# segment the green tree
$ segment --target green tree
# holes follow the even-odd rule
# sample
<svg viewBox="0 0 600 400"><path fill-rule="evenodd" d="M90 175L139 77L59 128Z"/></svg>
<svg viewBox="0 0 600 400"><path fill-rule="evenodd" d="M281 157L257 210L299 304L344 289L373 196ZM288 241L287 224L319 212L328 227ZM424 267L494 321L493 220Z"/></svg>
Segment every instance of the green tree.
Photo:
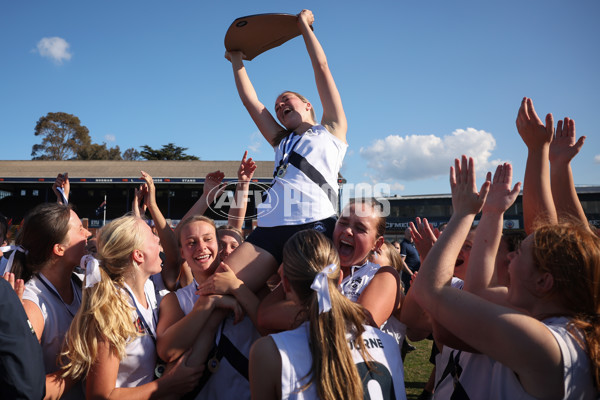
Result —
<svg viewBox="0 0 600 400"><path fill-rule="evenodd" d="M172 143L166 144L168 145L163 145L161 149L156 150L147 145L143 145L140 154L144 159L149 160L199 160L199 158L195 156L185 154L184 151L188 149L182 147L176 146Z"/></svg>
<svg viewBox="0 0 600 400"><path fill-rule="evenodd" d="M88 128L82 125L78 117L64 112L59 112L55 113L49 113L45 116L40 118L37 123L34 132L36 136L42 136L42 143L33 145L31 155L34 160L67 160L77 158L77 153L80 147L91 144L91 140Z"/></svg>
<svg viewBox="0 0 600 400"><path fill-rule="evenodd" d="M119 146L112 148L107 148L106 143L101 144L93 143L88 144L80 146L77 152L77 160L122 160L120 151Z"/></svg>
<svg viewBox="0 0 600 400"><path fill-rule="evenodd" d="M142 157L139 151L138 151L134 148L129 148L123 152L122 156L123 160L133 161L142 159Z"/></svg>

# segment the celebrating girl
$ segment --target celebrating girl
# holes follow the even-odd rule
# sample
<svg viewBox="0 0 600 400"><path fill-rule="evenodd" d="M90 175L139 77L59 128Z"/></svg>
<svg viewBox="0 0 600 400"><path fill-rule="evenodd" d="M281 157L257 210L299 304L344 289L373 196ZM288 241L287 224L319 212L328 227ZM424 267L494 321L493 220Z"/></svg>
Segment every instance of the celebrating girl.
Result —
<svg viewBox="0 0 600 400"><path fill-rule="evenodd" d="M193 387L201 375L201 370L186 367L183 357L174 367L163 374L162 367L157 361L156 348L156 328L158 312L154 286L149 277L161 271L161 261L159 255L159 240L143 220L133 216L124 216L111 222L101 229L98 238L97 261L92 259L87 262L82 304L69 330L63 355L66 359L63 376L74 379L86 378L86 398L133 398L140 399L161 398L185 393Z"/></svg>
<svg viewBox="0 0 600 400"><path fill-rule="evenodd" d="M331 235L335 222L338 173L347 148L346 137L347 123L340 96L328 66L326 56L311 27L315 18L310 10L303 10L298 16L298 25L310 57L323 110L321 121L317 122L313 106L303 95L286 90L275 100L275 112L279 123L259 100L245 69L241 52L232 51L225 54L232 64L236 86L242 102L260 131L275 151L275 169L273 183L259 209L258 226L249 237L228 259L228 263L236 273L253 291L257 291L275 271L281 262L283 245L291 235L300 230L313 228Z"/></svg>
<svg viewBox="0 0 600 400"><path fill-rule="evenodd" d="M490 184L487 180L478 193L476 186L473 160L463 156L450 171L454 212L446 229L429 253L414 284L417 301L436 320L465 343L494 360L490 371L482 372L479 384L488 390L487 398L596 399L600 385L600 321L598 317L600 309L600 239L586 227L578 223L546 224L538 227L523 242L519 250L509 254L509 288L495 288L496 302L492 303L483 298L450 286L454 262L476 214L480 211L485 201ZM494 260L491 255L485 272L480 275L489 277L493 275ZM498 245L500 230L489 236L488 246ZM507 307L497 300L502 293ZM501 218L504 210L495 212L495 218ZM492 210L487 210L487 218L492 217Z"/></svg>
<svg viewBox="0 0 600 400"><path fill-rule="evenodd" d="M74 273L75 268L86 253L86 242L91 233L83 227L78 215L68 206L58 203L46 203L36 207L27 214L16 238L17 247L12 264L6 267L18 278L25 280L25 288L23 296L23 305L43 350L45 371L47 375L46 384L47 396L57 398L67 391L66 398L83 398L83 389L79 384L69 391L74 381L60 379L58 360L65 335L81 303L81 281Z"/></svg>
<svg viewBox="0 0 600 400"><path fill-rule="evenodd" d="M350 301L338 291L338 287L341 277L340 259L331 242L323 235L313 230L306 230L293 235L284 247L281 273L283 285L287 299L297 304L303 311L304 321L298 328L261 338L253 345L250 356L250 382L253 399L314 399L367 398L371 396L387 399L405 399L402 362L399 349L393 338L372 327L367 325L367 315L363 307Z"/></svg>

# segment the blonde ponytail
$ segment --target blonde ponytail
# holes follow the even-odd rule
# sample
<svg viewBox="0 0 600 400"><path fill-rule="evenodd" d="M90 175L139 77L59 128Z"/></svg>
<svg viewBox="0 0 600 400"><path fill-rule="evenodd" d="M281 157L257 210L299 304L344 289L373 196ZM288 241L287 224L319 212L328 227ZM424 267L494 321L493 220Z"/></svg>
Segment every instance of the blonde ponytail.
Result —
<svg viewBox="0 0 600 400"><path fill-rule="evenodd" d="M321 234L313 230L306 230L297 233L288 240L283 251L283 269L285 277L305 308L310 325L309 334L309 344L312 356L311 379L300 390L306 390L310 385L315 384L320 399L363 398L363 387L361 378L354 363L348 343L347 332L351 333L354 342L366 361L369 357L362 339L366 318L364 310L360 305L351 302L340 293L338 287L340 276L339 257L331 241ZM328 275L327 281L331 302L331 310L320 313L317 293L311 287L316 276L327 266L333 264L338 267Z"/></svg>
<svg viewBox="0 0 600 400"><path fill-rule="evenodd" d="M132 251L143 248L143 237L139 225L144 221L131 215L127 215L111 222L100 230L98 238L98 251L97 256L100 262L101 281L93 286L83 290L82 303L69 329L61 356L63 376L78 379L86 377L98 353L98 341L106 341L120 360L125 357L127 344L139 335L135 325L132 320L135 308L130 305L129 300L124 291L125 277L135 267L131 258Z"/></svg>

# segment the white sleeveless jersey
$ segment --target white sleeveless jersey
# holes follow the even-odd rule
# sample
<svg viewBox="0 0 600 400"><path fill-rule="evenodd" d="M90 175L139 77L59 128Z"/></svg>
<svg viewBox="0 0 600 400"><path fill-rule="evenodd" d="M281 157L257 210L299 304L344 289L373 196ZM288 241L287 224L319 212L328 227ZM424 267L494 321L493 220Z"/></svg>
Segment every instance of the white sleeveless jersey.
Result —
<svg viewBox="0 0 600 400"><path fill-rule="evenodd" d="M218 370L212 374L210 378L195 399L221 399L225 400L234 399L239 400L246 399L250 399L250 390L249 381L234 368L226 357L220 359ZM242 321L234 325L234 318L228 316L224 321L217 332L215 339L215 345L219 345L222 335L226 336L229 341L247 360L249 356L250 349L252 345L260 336L253 324L250 318L246 316ZM175 292L182 310L187 315L192 309L196 300L199 296L195 294L196 290L195 282Z"/></svg>
<svg viewBox="0 0 600 400"><path fill-rule="evenodd" d="M600 394L594 388L590 366L589 358L583 349L567 329L568 319L564 317L554 317L542 321L552 333L560 347L563 361L564 381L564 395L561 399L570 399L593 400L600 398ZM513 371L499 362L495 362L492 373L489 399L493 400L500 399L514 400L526 399L535 399L525 392Z"/></svg>
<svg viewBox="0 0 600 400"><path fill-rule="evenodd" d="M440 354L436 355L435 394L435 399L450 400L454 392L462 390L466 393L469 399L489 399L489 393L489 381L494 363L491 358L483 354L477 354L456 350L445 345Z"/></svg>
<svg viewBox="0 0 600 400"><path fill-rule="evenodd" d="M154 378L154 370L156 366L157 359L155 337L156 339L156 326L158 315L158 304L156 298L155 289L152 282L149 278L145 284L144 289L149 308L144 308L135 297L132 298L128 292L127 288L123 290L123 295L127 297L131 305L138 309L132 311L132 319L141 335L126 345L126 356L120 362L117 378L116 387L136 387L151 382ZM142 314L145 323L149 327L151 334L146 333L137 310Z"/></svg>
<svg viewBox="0 0 600 400"><path fill-rule="evenodd" d="M377 329L365 325L366 330L362 337L373 364L377 371L371 372L364 381L364 390L369 393L371 399L406 399L403 372L403 366L399 348L393 338ZM316 385L310 385L305 391L298 391L311 377L306 375L310 372L312 360L309 345L309 324L306 322L296 329L271 335L279 351L281 357L282 373L281 379L282 387L282 400L289 399L317 399ZM352 356L361 376L367 374L368 369L360 353L355 347L354 342L348 333L347 337Z"/></svg>
<svg viewBox="0 0 600 400"><path fill-rule="evenodd" d="M258 227L269 227L285 225L298 225L313 222L324 219L336 214L336 209L323 189L314 182L304 173L294 166L288 163L284 177L276 176L264 202L257 207L258 221ZM338 176L348 145L340 140L330 133L321 125L315 125L301 135L291 134L282 140L275 149L275 169L283 159L283 165L287 164L289 154L292 150L305 158L325 179L337 196L338 189Z"/></svg>
<svg viewBox="0 0 600 400"><path fill-rule="evenodd" d="M39 276L33 276L25 285L25 290L23 296L23 300L28 300L34 303L40 310L44 319L44 328L40 340L42 348L45 370L46 374L52 373L59 369L57 359L62 349L63 342L71 323L81 304L82 293L80 287L71 282L74 294L73 301L69 304L65 304L62 300L55 287L40 273ZM81 383L77 384L63 396L63 399L83 399L85 394ZM43 284L46 283L48 287Z"/></svg>
<svg viewBox="0 0 600 400"><path fill-rule="evenodd" d="M368 262L361 266L355 266L351 267L351 274L344 277L340 285L341 293L347 298L353 302L357 302L361 294L371 281L379 269L381 268L380 265Z"/></svg>

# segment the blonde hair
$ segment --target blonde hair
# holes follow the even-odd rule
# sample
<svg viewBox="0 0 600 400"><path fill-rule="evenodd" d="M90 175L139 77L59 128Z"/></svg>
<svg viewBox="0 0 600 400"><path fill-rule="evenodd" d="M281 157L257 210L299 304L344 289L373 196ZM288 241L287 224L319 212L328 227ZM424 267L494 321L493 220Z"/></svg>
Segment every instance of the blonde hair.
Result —
<svg viewBox="0 0 600 400"><path fill-rule="evenodd" d="M398 273L402 273L402 261L400 253L389 241L385 241L381 248L382 257L384 257L390 262L389 266L393 267ZM375 263L378 263L375 258Z"/></svg>
<svg viewBox="0 0 600 400"><path fill-rule="evenodd" d="M192 223L199 222L204 222L212 226L215 230L215 236L217 229L213 219L200 215L194 215L187 218L178 224L176 228L176 234L179 247L183 246L182 245L181 240L181 232L184 227Z"/></svg>
<svg viewBox="0 0 600 400"><path fill-rule="evenodd" d="M283 250L283 274L305 308L309 323L309 344L312 356L312 365L309 373L310 379L299 391L305 390L311 385L315 383L319 399L363 398L362 380L354 363L345 333L352 332L356 345L366 362L370 359L362 339L366 317L363 307L347 299L338 289L340 274L340 266L339 257L331 241L322 234L313 230L304 230L293 235L286 243ZM336 264L336 270L328 276L328 282L331 301L331 311L319 313L317 294L310 287L316 275L330 264Z"/></svg>
<svg viewBox="0 0 600 400"><path fill-rule="evenodd" d="M62 352L63 362L63 377L78 379L86 376L97 356L99 340L108 342L112 351L122 360L126 355L125 346L139 335L132 318L132 311L136 309L130 305L128 296L124 292L126 276L132 272L131 268L137 268L131 256L134 250L144 248L143 233L139 225L144 221L132 215L127 215L112 221L99 231L97 258L100 264L101 281L89 288L83 290L82 303L70 326Z"/></svg>

